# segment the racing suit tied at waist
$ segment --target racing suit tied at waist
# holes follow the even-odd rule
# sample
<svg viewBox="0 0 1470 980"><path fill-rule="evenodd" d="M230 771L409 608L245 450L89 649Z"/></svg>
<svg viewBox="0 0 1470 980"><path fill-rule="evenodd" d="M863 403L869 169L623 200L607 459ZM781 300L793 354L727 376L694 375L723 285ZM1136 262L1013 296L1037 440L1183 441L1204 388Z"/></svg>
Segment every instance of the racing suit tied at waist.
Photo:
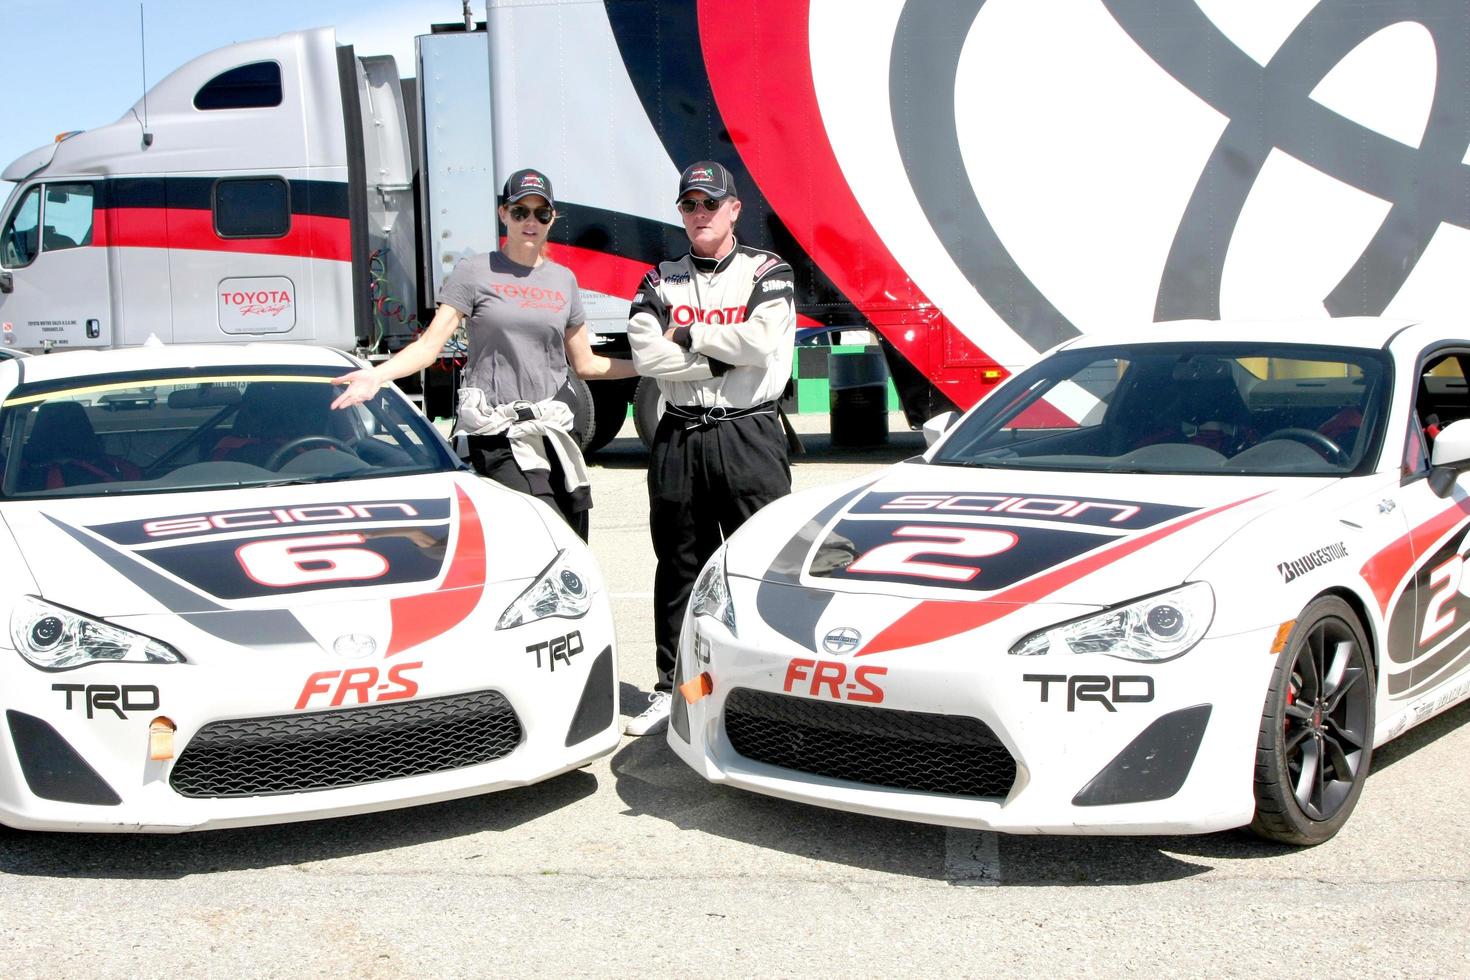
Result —
<svg viewBox="0 0 1470 980"><path fill-rule="evenodd" d="M540 402L516 401L488 407L484 391L477 387L460 388L455 430L471 436L506 435L515 463L523 471L551 469L547 446L560 460L568 492L590 486L590 479L582 453L571 431L574 421L572 410L563 402L553 397Z"/></svg>

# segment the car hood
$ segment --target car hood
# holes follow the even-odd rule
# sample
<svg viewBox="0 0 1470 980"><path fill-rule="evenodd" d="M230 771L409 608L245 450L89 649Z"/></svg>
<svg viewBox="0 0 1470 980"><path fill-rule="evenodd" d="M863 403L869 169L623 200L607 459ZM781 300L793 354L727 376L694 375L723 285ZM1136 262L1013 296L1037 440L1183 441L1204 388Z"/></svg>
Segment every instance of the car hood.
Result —
<svg viewBox="0 0 1470 980"><path fill-rule="evenodd" d="M966 469L907 462L868 479L794 495L764 509L730 540L725 564L729 575L761 580L763 592L796 587L814 601L863 596L872 607L902 608L910 626L960 616L972 629L1022 607L1045 604L1071 607L1073 611L1104 607L1181 584L1219 546L1261 514L1305 498L1336 482L1331 479L1165 476Z"/></svg>
<svg viewBox="0 0 1470 980"><path fill-rule="evenodd" d="M460 472L310 485L267 487L188 493L9 502L5 521L43 598L93 616L111 618L172 613L192 619L222 613L247 614L253 629L269 629L269 613L332 603L385 600L407 613L431 614L431 608L412 610L408 606L479 592L492 583L532 578L550 562L557 550L532 500Z"/></svg>

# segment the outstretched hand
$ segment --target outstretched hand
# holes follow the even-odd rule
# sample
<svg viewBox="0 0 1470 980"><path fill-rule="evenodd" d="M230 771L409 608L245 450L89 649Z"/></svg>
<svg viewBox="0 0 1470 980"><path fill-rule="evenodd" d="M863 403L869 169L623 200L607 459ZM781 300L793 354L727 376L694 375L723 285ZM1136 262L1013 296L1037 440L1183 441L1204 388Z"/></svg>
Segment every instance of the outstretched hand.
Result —
<svg viewBox="0 0 1470 980"><path fill-rule="evenodd" d="M346 385L346 389L331 403L331 409L342 409L362 404L374 397L382 386L372 369L361 369L333 379L333 384Z"/></svg>

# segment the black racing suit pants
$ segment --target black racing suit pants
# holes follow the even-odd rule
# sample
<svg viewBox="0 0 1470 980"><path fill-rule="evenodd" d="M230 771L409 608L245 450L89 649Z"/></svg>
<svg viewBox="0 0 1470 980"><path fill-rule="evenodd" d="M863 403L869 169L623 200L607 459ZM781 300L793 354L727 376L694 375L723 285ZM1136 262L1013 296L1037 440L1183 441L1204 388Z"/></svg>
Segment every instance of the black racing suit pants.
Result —
<svg viewBox="0 0 1470 980"><path fill-rule="evenodd" d="M699 425L666 411L657 428L648 473L651 536L657 564L654 587L654 622L657 676L656 690L673 690L678 640L691 590L701 568L727 537L764 505L790 492L791 484L786 435L773 405L770 412Z"/></svg>

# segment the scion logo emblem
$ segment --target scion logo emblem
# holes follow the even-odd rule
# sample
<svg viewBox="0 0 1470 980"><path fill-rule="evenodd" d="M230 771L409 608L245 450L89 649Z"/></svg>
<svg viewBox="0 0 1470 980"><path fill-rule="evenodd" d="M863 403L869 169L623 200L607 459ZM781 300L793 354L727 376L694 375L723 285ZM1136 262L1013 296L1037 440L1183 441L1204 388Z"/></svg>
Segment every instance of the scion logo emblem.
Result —
<svg viewBox="0 0 1470 980"><path fill-rule="evenodd" d="M839 655L849 653L857 648L861 639L861 632L849 627L844 627L830 630L823 639L822 645L827 652Z"/></svg>
<svg viewBox="0 0 1470 980"><path fill-rule="evenodd" d="M334 642L333 649L336 654L346 659L361 659L371 656L376 650L376 641L370 636L363 634L347 634L338 637Z"/></svg>

